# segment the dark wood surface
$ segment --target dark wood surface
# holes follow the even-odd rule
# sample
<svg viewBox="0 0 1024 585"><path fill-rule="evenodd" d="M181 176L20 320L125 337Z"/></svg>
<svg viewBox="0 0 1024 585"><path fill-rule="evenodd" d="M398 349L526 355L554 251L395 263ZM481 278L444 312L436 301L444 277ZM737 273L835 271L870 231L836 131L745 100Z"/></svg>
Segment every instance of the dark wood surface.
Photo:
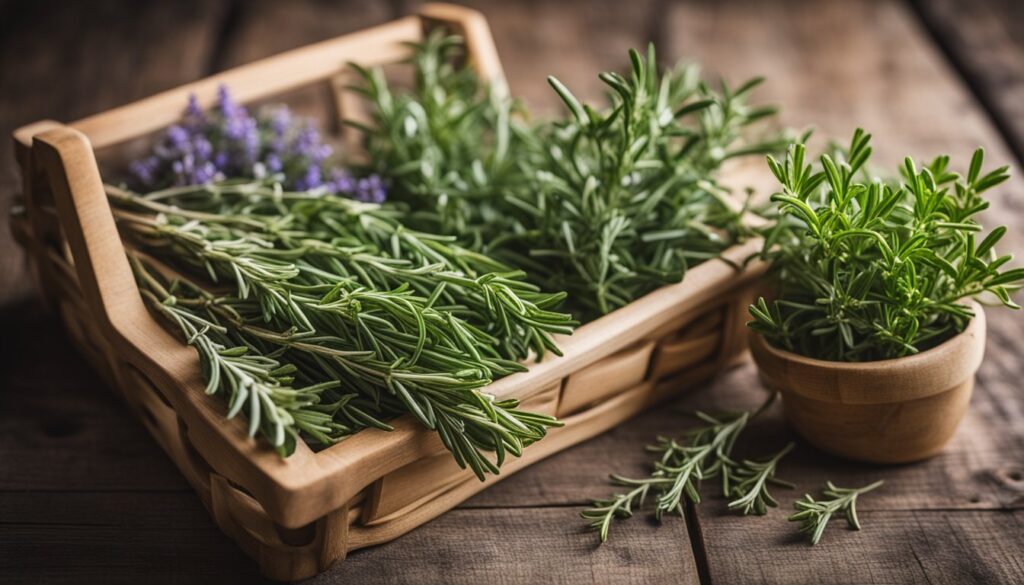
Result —
<svg viewBox="0 0 1024 585"><path fill-rule="evenodd" d="M783 507L762 518L733 517L718 498L659 525L643 515L614 526L611 542L599 548L576 516L589 499L608 495L607 473L641 474L646 471L644 445L657 434L678 434L691 423L687 411L747 408L765 397L748 363L684 398L506 479L447 514L392 543L354 553L313 583L667 582L688 583L1024 583L1024 361L1024 315L991 310L988 348L969 414L945 454L924 463L891 468L834 460L801 442L779 472L799 485L796 491L776 490ZM814 124L820 136L846 137L858 125L875 133L879 161L890 165L908 153L922 158L947 151L963 160L976 145L985 145L991 161L1012 164L1016 178L1000 190L986 219L1012 226L1009 251L1024 252L1024 178L1019 174L1024 130L1024 9L1011 0L898 2L680 1L608 2L487 0L473 3L488 15L513 90L542 115L559 107L543 78L554 73L587 99L601 96L596 72L622 64L625 48L656 40L664 62L688 57L731 79L764 74L763 99L783 103L783 122L798 127ZM55 319L34 304L24 261L3 221L0 234L0 583L135 583L258 582L254 565L218 530L190 488L143 429L74 352ZM267 55L378 23L414 9L416 2L274 2L188 1L145 3L112 0L92 3L0 2L0 135L40 117L71 120ZM860 485L883 477L887 485L860 502L864 530L854 533L836 522L818 547L805 546L784 518L794 499L830 479L841 485ZM754 456L792 440L776 406L748 430ZM17 184L8 140L0 142L0 208L8 209Z"/></svg>

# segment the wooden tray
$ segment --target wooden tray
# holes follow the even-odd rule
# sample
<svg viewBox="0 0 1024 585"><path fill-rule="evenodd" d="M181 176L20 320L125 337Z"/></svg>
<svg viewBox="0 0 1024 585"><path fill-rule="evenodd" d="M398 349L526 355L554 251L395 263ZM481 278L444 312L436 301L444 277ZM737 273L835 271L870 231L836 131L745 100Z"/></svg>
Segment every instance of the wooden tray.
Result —
<svg viewBox="0 0 1024 585"><path fill-rule="evenodd" d="M467 42L470 63L484 78L501 82L501 66L485 20L476 11L447 5L428 5L417 15L262 60L68 125L43 120L15 132L17 162L22 170L25 213L11 220L18 240L29 251L42 295L60 314L72 338L96 368L133 409L197 491L219 526L258 562L266 577L288 580L313 576L355 549L389 541L443 513L480 490L534 462L609 429L656 402L703 381L730 364L745 350L745 314L763 266L753 261L740 270L723 261L709 261L689 271L684 282L660 289L558 341L565 356L550 358L492 384L487 391L499 397L518 397L526 409L556 415L566 424L503 465L502 473L480 483L468 470L460 470L435 436L407 415L396 420L392 432L368 429L316 454L302 442L287 460L260 442L249 439L242 419L226 420L223 400L206 395L196 352L173 336L147 311L134 280L104 190L97 159L117 146L177 122L188 94L195 93L204 107L214 103L219 84L227 84L240 102L250 102L319 83L332 86L339 108L344 104L338 88L347 61L369 66L393 62L408 54L404 42L422 40L425 28L441 25L461 33ZM755 239L725 251L725 258L740 264L761 245Z"/></svg>

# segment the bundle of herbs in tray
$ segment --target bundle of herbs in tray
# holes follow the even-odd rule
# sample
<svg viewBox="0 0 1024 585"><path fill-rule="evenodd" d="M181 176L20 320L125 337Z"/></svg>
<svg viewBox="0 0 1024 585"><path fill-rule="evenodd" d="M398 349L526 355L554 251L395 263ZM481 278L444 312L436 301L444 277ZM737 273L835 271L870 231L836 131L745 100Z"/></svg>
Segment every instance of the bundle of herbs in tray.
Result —
<svg viewBox="0 0 1024 585"><path fill-rule="evenodd" d="M498 401L480 390L496 378L525 369L521 361L557 350L551 334L571 332L574 323L568 315L554 311L566 295L544 292L524 281L523 273L480 253L460 247L452 237L427 234L405 228L400 211L353 199L378 199L374 179L356 179L329 166L328 151L303 120L261 132L261 124L223 95L217 112L199 112L191 105L186 118L203 122L173 128L144 164L151 173L139 179L163 178L170 186L140 194L123 187L107 186L122 232L145 254L135 253L132 260L143 293L155 311L172 321L199 353L210 393L225 396L229 417L245 413L253 436L258 433L286 455L301 435L314 444L330 444L365 427L389 429L388 419L407 411L437 433L460 465L470 467L480 477L497 472L507 453L517 454L557 422L553 418L518 410L514 400ZM178 172L204 159L217 170L198 176ZM268 167L267 160L290 149L293 157L275 172ZM237 127L255 133L239 138ZM484 452L496 452L493 462Z"/></svg>
<svg viewBox="0 0 1024 585"><path fill-rule="evenodd" d="M740 219L745 210L715 179L723 163L733 157L784 149L782 140L744 141L744 128L774 112L772 107L751 107L745 102L760 80L754 79L733 90L724 84L718 92L701 80L697 67L683 66L659 74L653 46L645 57L632 50L629 77L603 72L600 79L609 87L610 108L598 109L582 104L555 78L548 79L570 112L561 119L530 125L521 108L502 92L482 86L470 70L452 65L462 45L437 34L414 48L415 87L406 93L391 89L380 70L360 70L364 83L354 89L369 98L373 126L363 128L373 170L391 181L391 198L408 205L418 226L458 236L464 244L528 271L528 278L546 289L568 291L568 308L583 321L604 315L663 285L680 281L688 268L714 257L746 235Z"/></svg>

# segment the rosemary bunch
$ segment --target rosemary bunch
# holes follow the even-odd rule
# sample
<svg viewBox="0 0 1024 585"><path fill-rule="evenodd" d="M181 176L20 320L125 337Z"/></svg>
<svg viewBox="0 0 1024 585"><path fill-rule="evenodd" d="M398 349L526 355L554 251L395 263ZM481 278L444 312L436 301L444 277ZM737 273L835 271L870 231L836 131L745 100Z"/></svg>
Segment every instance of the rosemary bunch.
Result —
<svg viewBox="0 0 1024 585"><path fill-rule="evenodd" d="M360 70L364 84L356 89L369 99L373 120L365 142L375 169L392 183L391 198L409 203L415 217L432 231L459 235L465 244L526 270L532 280L548 290L567 290L571 309L586 320L607 313L666 283L680 281L687 267L713 257L743 235L739 210L713 178L723 162L736 156L781 149L779 141L743 143L743 128L773 113L774 109L749 107L745 101L759 80L732 89L724 85L718 93L701 81L696 67L682 67L659 75L652 47L646 59L631 51L632 73L629 79L614 73L600 74L610 89L611 106L603 112L580 103L558 80L549 80L571 112L563 119L531 126L520 120L521 109L501 91L484 87L468 69L452 66L451 57L462 48L458 39L433 36L413 49L417 83L411 92L392 91L379 70Z"/></svg>
<svg viewBox="0 0 1024 585"><path fill-rule="evenodd" d="M234 262L249 262L254 255L258 261L288 265L284 279L306 286L336 285L338 279L377 291L406 286L430 301L427 311L456 315L455 327L485 345L485 354L514 361L559 351L550 334L569 334L576 323L566 314L550 311L564 300L565 293L545 293L523 280L524 275L480 253L456 246L451 237L414 232L397 221L395 211L317 192L284 192L271 180L170 189L141 196L110 186L107 192L117 200L163 218L156 227L152 218L125 223L151 238L173 239L185 258L194 258L196 253L225 262L225 253L246 258ZM207 273L215 266L207 259L198 262ZM246 273L231 268L229 276L237 280ZM207 246L203 237L216 241ZM464 349L475 354L474 345Z"/></svg>
<svg viewBox="0 0 1024 585"><path fill-rule="evenodd" d="M505 206L514 210L515 224L509 234L490 245L503 258L530 271L541 285L566 290L580 314L588 318L608 313L665 284L681 281L688 267L714 257L743 236L742 210L715 181L715 175L725 160L745 154L778 150L777 142L742 143L742 129L774 112L774 108L752 108L745 101L761 80L754 79L733 90L723 83L718 93L701 80L697 67L684 66L658 74L653 45L645 58L635 51L630 51L631 71L629 78L608 71L599 76L610 89L611 106L603 111L581 103L558 79L548 79L571 113L565 119L537 127L528 173L530 184L505 195Z"/></svg>
<svg viewBox="0 0 1024 585"><path fill-rule="evenodd" d="M1009 295L1024 283L1024 269L1001 270L1013 257L996 253L995 246L1007 230L1002 226L979 238L982 227L974 217L989 206L981 194L1008 179L1007 166L983 173L984 151L977 149L965 176L949 170L949 156L941 156L921 168L910 158L905 159L901 181L863 180L863 169L871 155L870 136L858 129L842 158L822 155L819 169L806 162L804 145L793 144L784 162L768 157L769 165L784 189L772 197L783 216L767 234L763 256L770 261L777 299L770 304L762 298L749 309L754 319L749 325L776 346L811 357L843 361L863 361L901 357L930 348L961 331L973 314L961 302L987 291L1010 308L1018 308Z"/></svg>
<svg viewBox="0 0 1024 585"><path fill-rule="evenodd" d="M580 513L599 534L600 542L606 542L612 519L632 517L634 506L642 506L648 495L653 491L655 495L655 517L660 520L666 512L683 514L683 502L688 499L693 504L700 504L699 482L720 475L723 494L734 498L728 507L738 510L745 515L754 512L763 515L765 505L778 505L766 490L768 482L790 485L774 478L776 463L792 449L791 444L763 464L746 460L737 463L731 456L734 445L750 419L764 411L774 401L774 395L756 411L716 417L700 412L694 413L705 425L689 432L685 441L661 437L647 450L659 454L650 477L634 479L612 474L612 484L632 488L607 499L595 501L591 507Z"/></svg>
<svg viewBox="0 0 1024 585"><path fill-rule="evenodd" d="M293 368L296 377L314 383L336 381L341 391L371 400L383 418L403 410L410 412L425 426L437 431L460 465L471 467L479 477L497 471L507 452L518 455L524 446L542 437L554 419L517 410L514 401L497 401L479 390L495 378L524 368L517 361L533 349L538 356L555 345L549 334L570 332L572 323L568 316L546 310L561 301L562 295L547 295L520 281L521 275L513 272L477 274L476 268L501 266L480 255L451 247L446 241L409 232L377 207L319 193L286 193L275 183L259 181L172 189L143 196L108 186L108 193L123 209L118 213L123 230L149 252L210 281L230 283L234 288L215 290L193 281L183 288L192 291L204 317L227 330L257 355L270 356ZM382 418L362 419L362 426L383 426ZM496 452L496 463L484 456L484 450Z"/></svg>

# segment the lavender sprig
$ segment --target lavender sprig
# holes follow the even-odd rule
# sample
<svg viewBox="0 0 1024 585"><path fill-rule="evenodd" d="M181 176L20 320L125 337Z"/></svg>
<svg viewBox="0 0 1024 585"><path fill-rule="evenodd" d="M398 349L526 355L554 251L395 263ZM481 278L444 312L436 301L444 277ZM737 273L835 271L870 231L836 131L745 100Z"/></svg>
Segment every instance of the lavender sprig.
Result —
<svg viewBox="0 0 1024 585"><path fill-rule="evenodd" d="M388 194L380 176L355 177L346 169L331 164L332 147L326 143L311 120L296 116L284 105L267 106L254 115L244 106L235 101L226 86L221 85L216 106L206 111L201 108L195 95L191 96L181 121L167 129L148 155L131 163L129 169L137 187L149 190L174 186L203 185L229 178L278 178L286 188L301 191L321 190L330 194L346 196L360 201L382 203Z"/></svg>

